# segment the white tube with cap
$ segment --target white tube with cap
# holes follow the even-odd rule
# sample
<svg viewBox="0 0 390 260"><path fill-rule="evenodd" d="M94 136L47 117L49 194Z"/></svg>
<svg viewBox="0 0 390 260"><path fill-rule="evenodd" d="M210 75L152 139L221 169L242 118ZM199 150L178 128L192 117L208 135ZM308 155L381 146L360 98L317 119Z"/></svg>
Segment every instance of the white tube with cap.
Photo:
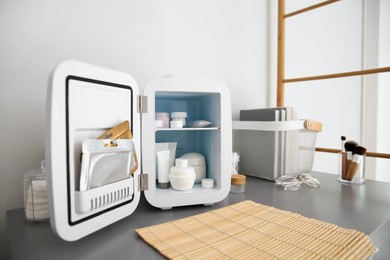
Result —
<svg viewBox="0 0 390 260"><path fill-rule="evenodd" d="M161 151L157 152L157 172L159 188L166 189L170 188L169 187L169 174L170 168L169 164L170 158L170 150L163 150L165 151Z"/></svg>

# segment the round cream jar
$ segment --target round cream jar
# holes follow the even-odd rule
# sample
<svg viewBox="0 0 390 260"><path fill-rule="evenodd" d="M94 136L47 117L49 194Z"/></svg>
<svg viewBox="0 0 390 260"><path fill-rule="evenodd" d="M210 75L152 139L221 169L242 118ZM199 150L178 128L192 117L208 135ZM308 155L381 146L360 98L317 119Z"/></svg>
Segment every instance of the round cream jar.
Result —
<svg viewBox="0 0 390 260"><path fill-rule="evenodd" d="M196 177L194 168L190 166L188 166L188 160L186 159L179 158L175 160L175 166L174 166L170 169L169 180L172 188L176 190L183 191L192 189Z"/></svg>
<svg viewBox="0 0 390 260"><path fill-rule="evenodd" d="M172 121L180 121L182 122L182 126L185 127L187 125L186 122L187 116L187 112L173 112L172 111L171 116Z"/></svg>
<svg viewBox="0 0 390 260"><path fill-rule="evenodd" d="M186 153L180 157L188 160L188 165L194 167L196 176L195 181L195 183L201 183L202 179L206 178L206 162L205 158L202 154L196 153Z"/></svg>

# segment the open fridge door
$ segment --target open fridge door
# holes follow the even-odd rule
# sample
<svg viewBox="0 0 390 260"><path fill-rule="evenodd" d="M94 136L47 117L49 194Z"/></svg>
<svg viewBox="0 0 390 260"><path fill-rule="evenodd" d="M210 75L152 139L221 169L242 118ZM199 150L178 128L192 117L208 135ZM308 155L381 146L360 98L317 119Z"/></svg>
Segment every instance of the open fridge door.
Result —
<svg viewBox="0 0 390 260"><path fill-rule="evenodd" d="M140 93L137 84L132 75L84 63L70 60L60 63L52 73L48 89L46 137L45 155L48 165L48 182L50 221L53 229L58 236L67 241L77 240L119 220L133 213L138 205L140 198L139 178L141 166L134 172L130 171L122 172L130 167L126 164L120 169L121 162L127 156L133 158L134 153L140 152L140 121L136 99ZM109 140L98 140L92 145L85 140L95 140L105 132L124 121L128 121L132 137L131 141L113 143ZM101 177L108 172L120 173L122 178L111 178ZM111 145L116 147L110 147L102 153L95 153ZM103 169L100 165L105 165L109 169Z"/></svg>

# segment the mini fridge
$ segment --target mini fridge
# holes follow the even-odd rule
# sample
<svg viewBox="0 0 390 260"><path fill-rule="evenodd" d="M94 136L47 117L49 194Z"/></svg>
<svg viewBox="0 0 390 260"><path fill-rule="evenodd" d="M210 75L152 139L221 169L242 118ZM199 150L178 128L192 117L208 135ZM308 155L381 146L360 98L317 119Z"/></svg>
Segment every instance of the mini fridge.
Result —
<svg viewBox="0 0 390 260"><path fill-rule="evenodd" d="M45 154L48 166L48 184L50 220L54 232L63 239L69 241L77 240L131 214L136 210L143 191L148 202L155 207L165 209L174 207L200 204L211 205L225 199L230 189L230 179L232 164L232 131L230 94L227 87L221 82L205 78L185 77L165 77L153 80L140 92L135 79L129 74L77 61L68 60L61 63L52 72L48 90L47 111L47 127ZM134 150L138 157L139 167L133 174L121 180L87 190L80 191L80 177L82 146L83 140L95 138L125 120L129 121L133 138ZM172 189L160 189L156 183L156 145L160 142L177 142L176 158L188 152L195 152L204 155L207 163L207 178L214 179L214 188L202 188L200 184L195 184L191 190L179 191ZM198 128L157 128L155 124L155 113L181 111L187 112L189 122L200 119L212 122L212 127Z"/></svg>

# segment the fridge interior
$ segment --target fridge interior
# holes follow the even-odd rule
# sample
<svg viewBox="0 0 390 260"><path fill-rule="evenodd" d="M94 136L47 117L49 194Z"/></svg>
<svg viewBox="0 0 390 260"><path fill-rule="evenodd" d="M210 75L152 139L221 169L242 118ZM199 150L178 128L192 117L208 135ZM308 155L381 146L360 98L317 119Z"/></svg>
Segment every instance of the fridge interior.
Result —
<svg viewBox="0 0 390 260"><path fill-rule="evenodd" d="M176 154L175 157L178 158L187 153L200 153L205 157L206 163L206 178L210 178L214 179L214 188L210 189L202 188L200 183L195 183L193 189L186 191L179 191L175 190L171 187L168 189L161 189L157 187L157 179L156 182L156 187L155 191L157 195L176 195L194 193L209 193L221 189L221 97L220 93L177 92L157 91L155 94L155 113L164 112L168 113L177 112L187 112L187 125L196 120L206 120L213 124L209 126L199 128L187 126L183 128L156 128L155 137L156 143L165 142L177 142Z"/></svg>

